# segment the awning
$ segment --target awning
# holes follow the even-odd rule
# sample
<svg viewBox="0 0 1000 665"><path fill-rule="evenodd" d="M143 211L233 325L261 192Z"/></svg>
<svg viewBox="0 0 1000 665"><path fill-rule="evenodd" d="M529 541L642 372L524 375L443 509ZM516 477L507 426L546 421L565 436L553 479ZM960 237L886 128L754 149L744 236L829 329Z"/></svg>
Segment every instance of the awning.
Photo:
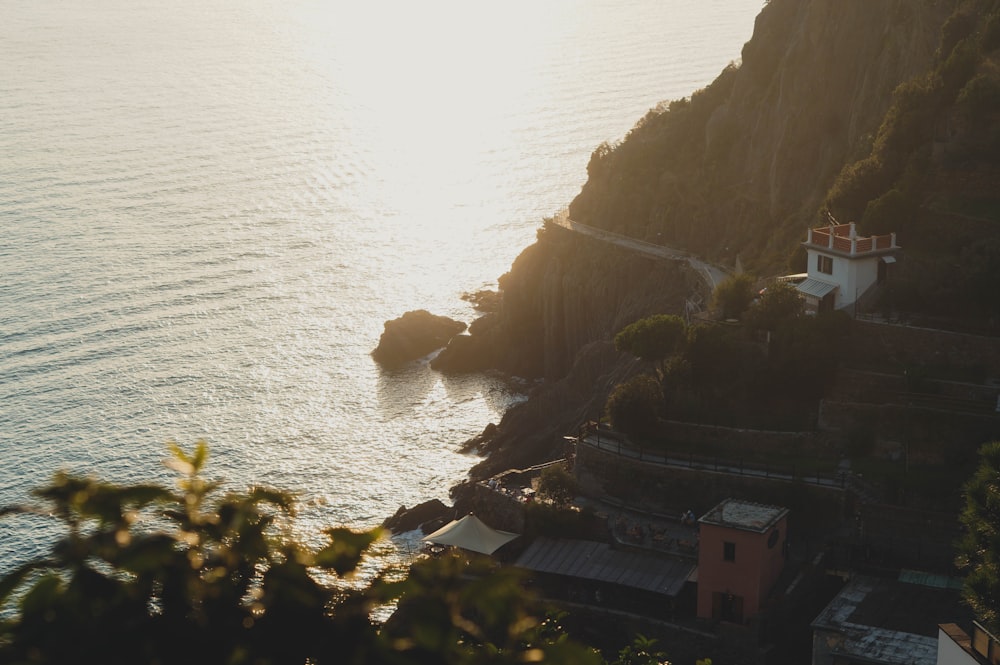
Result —
<svg viewBox="0 0 1000 665"><path fill-rule="evenodd" d="M452 522L438 530L422 538L423 541L444 545L456 546L465 549L485 554L491 554L501 546L518 537L519 534L493 529L471 514Z"/></svg>
<svg viewBox="0 0 1000 665"><path fill-rule="evenodd" d="M896 258L892 256L883 256L881 259L884 263L889 264L895 263L896 262Z"/></svg>
<svg viewBox="0 0 1000 665"><path fill-rule="evenodd" d="M813 278L809 278L795 286L796 289L803 294L817 298L822 298L837 288L838 285L825 282Z"/></svg>

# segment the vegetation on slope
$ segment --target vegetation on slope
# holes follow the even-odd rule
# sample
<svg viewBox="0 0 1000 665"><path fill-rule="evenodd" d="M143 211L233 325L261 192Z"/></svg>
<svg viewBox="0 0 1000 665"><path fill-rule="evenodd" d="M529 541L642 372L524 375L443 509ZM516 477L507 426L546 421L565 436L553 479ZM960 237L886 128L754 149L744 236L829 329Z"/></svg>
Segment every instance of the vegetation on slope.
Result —
<svg viewBox="0 0 1000 665"><path fill-rule="evenodd" d="M799 247L808 227L825 224L828 209L842 222L858 221L862 233L896 232L905 255L886 306L930 314L988 320L1000 317L1000 296L992 286L1000 272L1000 23L1000 7L995 0L955 0L943 3L834 4L771 0L759 16L753 39L744 46L742 63L728 66L713 83L688 98L662 104L644 116L620 143L599 145L588 164L588 182L569 208L573 219L652 241L679 246L723 262L740 262L758 275L802 270L805 255Z"/></svg>

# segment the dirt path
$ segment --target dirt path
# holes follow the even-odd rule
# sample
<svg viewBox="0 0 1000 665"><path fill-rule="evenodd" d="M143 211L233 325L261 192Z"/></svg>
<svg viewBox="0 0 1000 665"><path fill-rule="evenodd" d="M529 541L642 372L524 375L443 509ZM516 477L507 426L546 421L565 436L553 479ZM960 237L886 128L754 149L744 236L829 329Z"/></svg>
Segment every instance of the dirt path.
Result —
<svg viewBox="0 0 1000 665"><path fill-rule="evenodd" d="M682 250L647 242L580 223L569 218L568 211L564 210L554 217L553 221L561 227L611 243L623 248L657 258L678 261L686 261L704 280L710 293L714 292L715 287L728 276L727 271L721 267L710 264L695 257Z"/></svg>

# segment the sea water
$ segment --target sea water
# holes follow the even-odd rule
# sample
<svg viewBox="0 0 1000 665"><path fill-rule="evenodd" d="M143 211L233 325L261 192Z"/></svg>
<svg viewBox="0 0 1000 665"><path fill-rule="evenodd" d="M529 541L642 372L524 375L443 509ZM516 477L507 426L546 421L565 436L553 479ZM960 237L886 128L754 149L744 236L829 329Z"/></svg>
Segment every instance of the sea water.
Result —
<svg viewBox="0 0 1000 665"><path fill-rule="evenodd" d="M371 527L401 506L442 497L477 460L457 448L521 397L490 377L438 375L423 361L385 372L370 357L385 321L417 307L470 322L476 315L461 295L491 286L535 235L542 219L565 207L585 181L588 156L603 140L616 141L657 102L688 96L736 59L750 35L761 0L510 0L504 3L307 0L91 0L6 0L0 25L0 493L0 505L23 502L59 468L117 481L170 480L162 462L169 439L189 448L200 438L210 443L209 474L236 488L264 484L295 491L303 501L299 530L308 539L330 524ZM40 553L54 534L37 520L0 520L0 570Z"/></svg>

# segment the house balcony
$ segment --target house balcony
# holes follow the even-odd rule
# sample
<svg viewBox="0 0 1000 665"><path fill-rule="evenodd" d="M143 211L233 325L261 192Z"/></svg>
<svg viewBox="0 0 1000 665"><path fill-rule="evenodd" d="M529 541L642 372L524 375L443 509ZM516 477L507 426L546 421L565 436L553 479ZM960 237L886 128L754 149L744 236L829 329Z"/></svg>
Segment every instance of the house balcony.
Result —
<svg viewBox="0 0 1000 665"><path fill-rule="evenodd" d="M809 229L808 238L804 245L808 248L831 251L850 257L857 257L880 254L898 250L895 233L875 236L863 237L857 235L855 223L850 223Z"/></svg>

